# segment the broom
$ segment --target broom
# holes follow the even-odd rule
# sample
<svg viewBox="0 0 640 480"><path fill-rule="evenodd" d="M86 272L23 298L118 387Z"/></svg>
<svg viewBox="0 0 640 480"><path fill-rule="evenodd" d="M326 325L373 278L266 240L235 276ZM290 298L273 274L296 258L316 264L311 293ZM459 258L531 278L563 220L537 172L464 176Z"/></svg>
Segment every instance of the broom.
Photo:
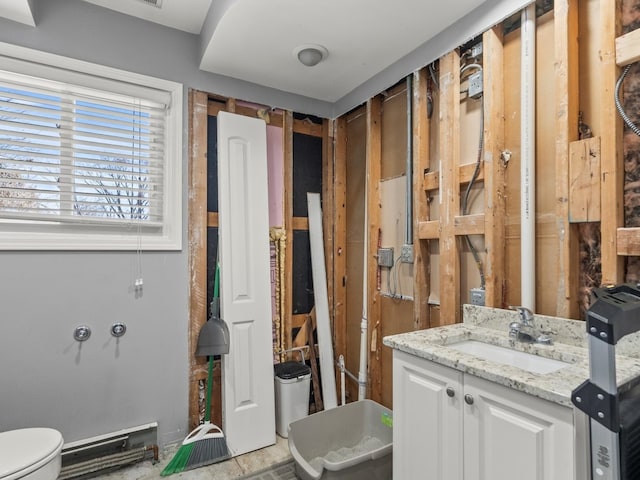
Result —
<svg viewBox="0 0 640 480"><path fill-rule="evenodd" d="M173 458L161 473L161 477L176 473L223 461L231 457L222 430L210 422L213 375L213 355L218 354L228 353L228 331L226 325L219 317L219 267L217 263L215 275L213 299L211 303L211 317L201 331L201 335L206 329L209 334L214 333L213 345L204 346L203 350L209 349L209 352L201 353L200 348L196 351L196 355L209 353L205 414L204 423L195 428L185 439ZM199 348L201 343L199 338Z"/></svg>

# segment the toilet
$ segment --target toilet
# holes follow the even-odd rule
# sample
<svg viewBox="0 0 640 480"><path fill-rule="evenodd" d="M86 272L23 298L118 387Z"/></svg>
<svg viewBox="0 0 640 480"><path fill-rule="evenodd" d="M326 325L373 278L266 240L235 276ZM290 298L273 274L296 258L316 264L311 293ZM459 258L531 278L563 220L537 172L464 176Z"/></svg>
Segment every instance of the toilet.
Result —
<svg viewBox="0 0 640 480"><path fill-rule="evenodd" d="M26 428L10 431L0 432L0 480L56 480L60 472L61 466L61 452L63 444L63 438L60 432L50 428Z"/></svg>

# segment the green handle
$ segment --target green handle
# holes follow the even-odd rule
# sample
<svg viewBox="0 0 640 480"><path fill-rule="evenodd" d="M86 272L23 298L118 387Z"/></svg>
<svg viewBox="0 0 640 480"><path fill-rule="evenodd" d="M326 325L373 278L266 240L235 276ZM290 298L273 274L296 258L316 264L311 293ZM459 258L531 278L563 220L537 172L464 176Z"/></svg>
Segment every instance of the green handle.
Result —
<svg viewBox="0 0 640 480"><path fill-rule="evenodd" d="M213 375L214 357L209 355L209 360L208 371L206 397L205 415L204 419L206 423L210 421L211 409L212 387L213 379Z"/></svg>

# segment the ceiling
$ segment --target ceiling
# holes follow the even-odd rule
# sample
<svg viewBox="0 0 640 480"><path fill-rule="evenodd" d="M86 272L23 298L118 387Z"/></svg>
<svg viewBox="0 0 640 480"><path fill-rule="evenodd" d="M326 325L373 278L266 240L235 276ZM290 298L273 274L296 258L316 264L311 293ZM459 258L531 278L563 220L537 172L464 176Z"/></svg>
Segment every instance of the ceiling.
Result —
<svg viewBox="0 0 640 480"><path fill-rule="evenodd" d="M200 36L200 69L311 98L333 103L417 48L482 4L486 0L459 0L446 2L446 9L440 0L283 0L113 0L83 0L96 5ZM35 25L31 7L33 0L0 0L0 16L23 23ZM303 44L320 44L328 50L328 56L316 66L306 68L297 59L293 51ZM161 7L149 5L157 1Z"/></svg>

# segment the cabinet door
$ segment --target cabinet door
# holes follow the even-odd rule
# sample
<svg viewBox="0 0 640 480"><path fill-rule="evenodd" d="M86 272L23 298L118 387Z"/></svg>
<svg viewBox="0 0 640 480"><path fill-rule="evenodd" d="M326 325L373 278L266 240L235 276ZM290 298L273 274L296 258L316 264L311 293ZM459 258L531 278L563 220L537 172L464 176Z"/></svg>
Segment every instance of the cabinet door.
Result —
<svg viewBox="0 0 640 480"><path fill-rule="evenodd" d="M393 407L394 417L393 440L393 480L462 480L462 374L455 370L394 350L393 369Z"/></svg>
<svg viewBox="0 0 640 480"><path fill-rule="evenodd" d="M507 388L467 374L464 378L465 386L464 427L464 480L565 480L574 478L575 459L572 409Z"/></svg>

